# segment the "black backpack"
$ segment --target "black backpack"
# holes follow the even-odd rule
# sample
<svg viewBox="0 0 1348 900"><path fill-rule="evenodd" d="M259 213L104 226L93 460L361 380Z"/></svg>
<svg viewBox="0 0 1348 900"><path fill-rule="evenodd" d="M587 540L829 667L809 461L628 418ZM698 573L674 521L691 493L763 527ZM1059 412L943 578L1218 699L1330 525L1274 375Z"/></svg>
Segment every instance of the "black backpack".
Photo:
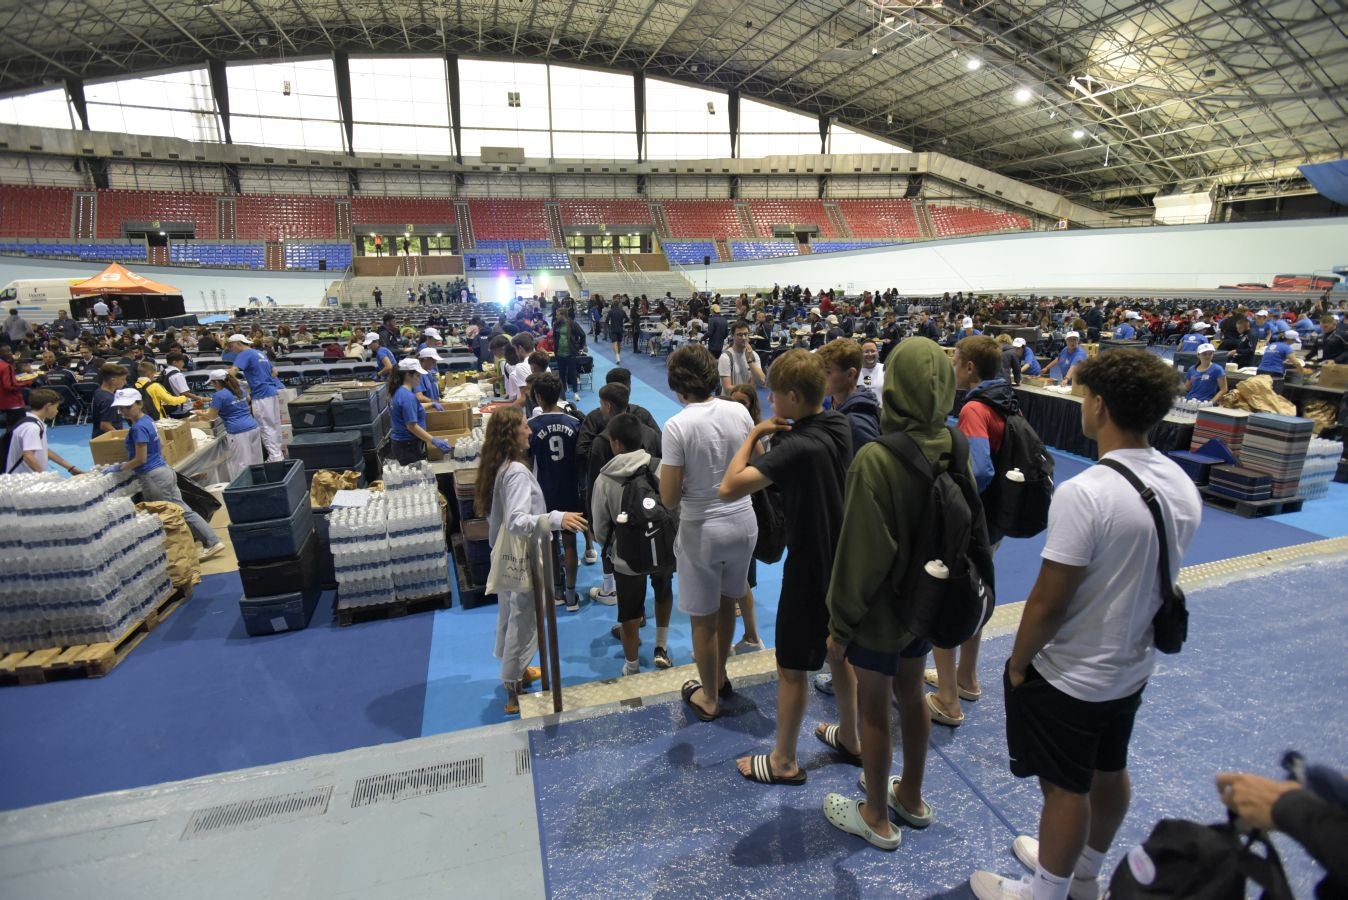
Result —
<svg viewBox="0 0 1348 900"><path fill-rule="evenodd" d="M182 404L164 410L169 417L177 419L190 417L192 408L190 404ZM165 371L159 374L155 380L159 384L168 392L170 396L178 397L183 395L171 385L169 373Z"/></svg>
<svg viewBox="0 0 1348 900"><path fill-rule="evenodd" d="M920 519L921 525L906 572L896 572L893 582L900 613L900 622L907 631L941 648L955 648L976 634L990 618L995 604L991 551L981 502L970 471L968 441L958 429L947 425L953 446L935 462L929 461L916 442L903 431L884 434L877 440L928 487ZM937 574L943 565L946 577Z"/></svg>
<svg viewBox="0 0 1348 900"><path fill-rule="evenodd" d="M751 495L758 531L753 558L766 564L773 564L781 559L786 547L786 530L784 510L779 488L774 483Z"/></svg>
<svg viewBox="0 0 1348 900"><path fill-rule="evenodd" d="M1002 537L1027 538L1041 534L1047 527L1049 510L1055 486L1053 479L1055 463L1036 431L1020 412L1010 413L1004 407L975 395L973 400L983 403L1001 416L1005 424L1002 444L994 460L995 477L982 496L988 531L992 541ZM1012 472L1019 472L1019 478L1007 477Z"/></svg>
<svg viewBox="0 0 1348 900"><path fill-rule="evenodd" d="M661 501L657 480L647 464L624 481L619 515L616 520L615 552L632 572L639 575L647 575L672 571L675 564L674 548L677 531L677 518Z"/></svg>
<svg viewBox="0 0 1348 900"><path fill-rule="evenodd" d="M147 382L145 388L137 385L137 389L141 396L143 412L156 422L160 419L160 414L158 408L149 392L148 387L151 382Z"/></svg>
<svg viewBox="0 0 1348 900"><path fill-rule="evenodd" d="M1256 831L1243 836L1231 823L1205 825L1185 820L1163 819L1155 826L1147 839L1124 855L1110 880L1109 895L1112 900L1157 900L1179 898L1198 900L1245 900L1247 880L1262 886L1264 900L1292 900L1292 894L1279 856L1267 837ZM1262 855L1253 851L1256 845L1262 846Z"/></svg>

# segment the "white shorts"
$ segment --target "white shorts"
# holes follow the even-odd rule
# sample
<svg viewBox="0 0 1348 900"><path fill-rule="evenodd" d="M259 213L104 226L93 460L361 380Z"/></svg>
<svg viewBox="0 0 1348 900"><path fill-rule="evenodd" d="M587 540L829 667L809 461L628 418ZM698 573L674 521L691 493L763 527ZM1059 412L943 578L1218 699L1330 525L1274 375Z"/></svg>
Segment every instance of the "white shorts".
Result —
<svg viewBox="0 0 1348 900"><path fill-rule="evenodd" d="M729 516L698 522L681 521L675 545L678 605L680 611L691 616L711 615L719 611L721 596L739 600L744 596L750 564L757 537L757 524L752 508L747 507L742 511Z"/></svg>

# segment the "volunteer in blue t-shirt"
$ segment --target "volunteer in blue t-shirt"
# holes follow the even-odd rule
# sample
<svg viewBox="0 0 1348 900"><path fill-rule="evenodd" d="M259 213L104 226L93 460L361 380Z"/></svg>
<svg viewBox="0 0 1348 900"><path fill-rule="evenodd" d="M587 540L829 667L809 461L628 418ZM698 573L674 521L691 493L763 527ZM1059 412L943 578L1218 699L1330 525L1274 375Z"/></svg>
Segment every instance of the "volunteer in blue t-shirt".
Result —
<svg viewBox="0 0 1348 900"><path fill-rule="evenodd" d="M209 380L213 391L208 408L197 413L197 417L207 421L219 418L224 424L231 457L230 473L231 479L248 466L263 463L261 431L257 422L250 413L249 406L242 387L235 376L225 369L218 369L209 372Z"/></svg>
<svg viewBox="0 0 1348 900"><path fill-rule="evenodd" d="M1050 368L1050 375L1064 385L1071 385L1074 377L1076 368L1088 358L1085 349L1080 346L1080 334L1076 331L1069 331L1064 336L1066 344L1059 354L1056 361ZM1053 375L1055 369L1057 374Z"/></svg>
<svg viewBox="0 0 1348 900"><path fill-rule="evenodd" d="M1178 348L1180 352L1196 352L1201 345L1208 343L1206 332L1209 324L1200 321L1192 323L1190 332L1183 337Z"/></svg>
<svg viewBox="0 0 1348 900"><path fill-rule="evenodd" d="M375 378L381 380L389 380L397 367L398 361L392 350L383 345L383 341L378 333L371 333L366 335L364 342L366 348L372 355L372 359L376 367Z"/></svg>
<svg viewBox="0 0 1348 900"><path fill-rule="evenodd" d="M442 346L443 340L441 333L435 327L428 327L423 330L422 336L422 340L418 347L418 352L428 349L433 349Z"/></svg>
<svg viewBox="0 0 1348 900"><path fill-rule="evenodd" d="M1113 330L1113 340L1133 340L1136 336L1136 329L1132 322L1138 318L1138 314L1134 312L1130 311L1125 313L1125 319Z"/></svg>
<svg viewBox="0 0 1348 900"><path fill-rule="evenodd" d="M436 349L428 347L418 352L418 359L422 372L420 379L415 388L415 393L418 401L438 411L443 411L443 407L440 403L440 393L438 373L439 354Z"/></svg>
<svg viewBox="0 0 1348 900"><path fill-rule="evenodd" d="M388 381L389 402L391 425L390 436L394 458L401 464L407 465L425 458L427 445L432 446L444 453L451 453L451 445L444 439L435 437L425 430L426 416L424 408L417 398L415 392L424 373L417 359L407 358L399 362L394 377Z"/></svg>
<svg viewBox="0 0 1348 900"><path fill-rule="evenodd" d="M1295 333L1289 330L1275 336L1269 342L1260 358L1256 374L1267 374L1275 378L1282 378L1289 365L1300 371L1305 371L1305 363L1295 354L1300 348L1300 343L1294 343L1296 337Z"/></svg>
<svg viewBox="0 0 1348 900"><path fill-rule="evenodd" d="M160 439L154 421L143 410L139 390L123 388L114 394L113 405L130 424L125 442L128 461L120 465L120 470L135 470L144 500L170 502L182 508L184 519L197 541L203 545L199 557L204 560L223 551L223 544L204 520L183 501L177 482L176 472L167 465L162 455Z"/></svg>
<svg viewBox="0 0 1348 900"><path fill-rule="evenodd" d="M247 383L251 402L251 412L261 431L261 439L267 461L279 461L283 458L280 407L282 385L276 377L271 361L262 353L252 348L250 339L236 332L227 339L227 346L237 354L232 364L232 373L241 374Z"/></svg>
<svg viewBox="0 0 1348 900"><path fill-rule="evenodd" d="M1216 347L1210 343L1204 343L1197 348L1199 363L1188 370L1186 374L1188 389L1185 399L1216 402L1228 391L1228 385L1224 368L1216 365L1212 362Z"/></svg>
<svg viewBox="0 0 1348 900"><path fill-rule="evenodd" d="M1271 327L1268 318L1270 312L1266 309L1260 309L1255 314L1255 319L1250 329L1253 339L1256 343L1268 339L1271 332Z"/></svg>
<svg viewBox="0 0 1348 900"><path fill-rule="evenodd" d="M1039 376L1041 372L1041 366L1032 348L1028 347L1024 338L1018 338L1012 340L1012 345L1021 355L1021 374L1025 376Z"/></svg>

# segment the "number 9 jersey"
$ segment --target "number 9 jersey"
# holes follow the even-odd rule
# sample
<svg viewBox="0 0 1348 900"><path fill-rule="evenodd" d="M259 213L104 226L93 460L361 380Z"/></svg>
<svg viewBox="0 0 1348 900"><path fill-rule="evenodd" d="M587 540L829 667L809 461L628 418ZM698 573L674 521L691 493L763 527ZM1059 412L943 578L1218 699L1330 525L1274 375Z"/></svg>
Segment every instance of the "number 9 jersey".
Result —
<svg viewBox="0 0 1348 900"><path fill-rule="evenodd" d="M534 473L541 487L548 509L565 512L584 512L580 498L577 444L581 423L577 418L561 412L547 412L535 416L528 420L531 431L530 450Z"/></svg>

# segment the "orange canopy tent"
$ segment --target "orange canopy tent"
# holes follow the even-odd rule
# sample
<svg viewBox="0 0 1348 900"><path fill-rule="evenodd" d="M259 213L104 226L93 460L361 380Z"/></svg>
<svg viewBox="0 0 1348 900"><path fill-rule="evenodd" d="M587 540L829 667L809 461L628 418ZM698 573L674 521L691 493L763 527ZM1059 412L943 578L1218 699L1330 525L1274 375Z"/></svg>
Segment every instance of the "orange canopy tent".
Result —
<svg viewBox="0 0 1348 900"><path fill-rule="evenodd" d="M74 296L97 294L162 294L177 295L181 293L178 289L152 280L131 272L119 264L113 262L102 272L87 280L71 286L70 293Z"/></svg>

